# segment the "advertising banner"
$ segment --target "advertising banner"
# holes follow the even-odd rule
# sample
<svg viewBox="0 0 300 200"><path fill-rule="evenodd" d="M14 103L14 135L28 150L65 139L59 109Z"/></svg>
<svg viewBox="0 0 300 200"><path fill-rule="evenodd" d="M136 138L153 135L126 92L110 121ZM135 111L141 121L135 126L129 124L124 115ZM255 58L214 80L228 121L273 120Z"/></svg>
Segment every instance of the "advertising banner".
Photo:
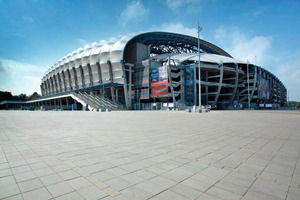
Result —
<svg viewBox="0 0 300 200"><path fill-rule="evenodd" d="M195 85L194 78L194 65L187 65L189 66L185 66L185 79L184 77L185 85L185 101L194 101L194 90Z"/></svg>
<svg viewBox="0 0 300 200"><path fill-rule="evenodd" d="M154 85L160 84L164 84L168 83L168 75L167 66L162 66L160 67L151 69L151 86Z"/></svg>
<svg viewBox="0 0 300 200"><path fill-rule="evenodd" d="M149 94L149 88L145 89L141 89L133 90L131 94L132 94L132 98L143 99L149 99L150 95Z"/></svg>
<svg viewBox="0 0 300 200"><path fill-rule="evenodd" d="M151 97L168 96L168 75L167 66L162 66L160 67L159 67L151 69L150 77L151 81Z"/></svg>
<svg viewBox="0 0 300 200"><path fill-rule="evenodd" d="M141 62L143 63L139 63L135 64L134 71L133 81L134 85L135 88L148 87L149 87L149 67L148 62Z"/></svg>
<svg viewBox="0 0 300 200"><path fill-rule="evenodd" d="M167 96L168 94L168 83L164 84L156 85L151 86L151 97Z"/></svg>
<svg viewBox="0 0 300 200"><path fill-rule="evenodd" d="M259 74L257 78L258 92L258 98L265 99L269 99L270 94L269 91L269 84L267 80L265 79L260 75Z"/></svg>
<svg viewBox="0 0 300 200"><path fill-rule="evenodd" d="M153 68L155 69L151 69L151 86L154 85L159 82L158 68Z"/></svg>
<svg viewBox="0 0 300 200"><path fill-rule="evenodd" d="M149 99L149 89L142 89L140 95L140 99Z"/></svg>

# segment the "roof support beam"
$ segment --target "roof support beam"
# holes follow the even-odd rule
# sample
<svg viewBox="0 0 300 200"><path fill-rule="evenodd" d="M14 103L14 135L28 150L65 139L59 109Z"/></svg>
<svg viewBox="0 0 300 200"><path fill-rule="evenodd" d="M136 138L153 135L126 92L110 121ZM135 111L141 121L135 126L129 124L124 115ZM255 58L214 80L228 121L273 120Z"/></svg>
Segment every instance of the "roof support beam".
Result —
<svg viewBox="0 0 300 200"><path fill-rule="evenodd" d="M221 65L219 69L220 71L220 76L218 88L217 93L214 100L213 106L215 106L219 97L222 86L223 80L223 68L224 70L223 66L223 62L221 62Z"/></svg>

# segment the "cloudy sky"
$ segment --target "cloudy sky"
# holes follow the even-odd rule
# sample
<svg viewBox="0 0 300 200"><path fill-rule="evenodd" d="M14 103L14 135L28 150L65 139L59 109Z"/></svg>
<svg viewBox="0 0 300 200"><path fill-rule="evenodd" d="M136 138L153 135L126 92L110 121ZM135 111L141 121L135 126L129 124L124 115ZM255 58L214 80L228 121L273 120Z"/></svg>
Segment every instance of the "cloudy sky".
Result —
<svg viewBox="0 0 300 200"><path fill-rule="evenodd" d="M23 93L31 94L35 91L40 92L40 80L47 68L72 51L91 43L123 34L144 31L165 31L176 32L196 36L198 19L203 29L201 33L202 38L222 48L234 57L241 60L248 60L252 63L264 67L276 75L286 86L292 99L300 101L300 0L294 0L225 0L95 0L0 0L0 91L7 90L17 94Z"/></svg>

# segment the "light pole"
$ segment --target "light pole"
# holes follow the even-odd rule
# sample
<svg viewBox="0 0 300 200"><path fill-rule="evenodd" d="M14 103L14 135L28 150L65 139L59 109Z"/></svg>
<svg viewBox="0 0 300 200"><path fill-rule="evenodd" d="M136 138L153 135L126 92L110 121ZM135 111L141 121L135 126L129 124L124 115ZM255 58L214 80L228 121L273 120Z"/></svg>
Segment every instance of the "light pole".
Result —
<svg viewBox="0 0 300 200"><path fill-rule="evenodd" d="M247 59L247 76L248 90L247 88L248 94L248 109L250 109L250 100L249 87L249 62Z"/></svg>
<svg viewBox="0 0 300 200"><path fill-rule="evenodd" d="M200 32L202 29L199 25L199 20L198 22L198 64L199 68L198 66L199 83L199 111L202 112L201 97L201 80L200 65Z"/></svg>

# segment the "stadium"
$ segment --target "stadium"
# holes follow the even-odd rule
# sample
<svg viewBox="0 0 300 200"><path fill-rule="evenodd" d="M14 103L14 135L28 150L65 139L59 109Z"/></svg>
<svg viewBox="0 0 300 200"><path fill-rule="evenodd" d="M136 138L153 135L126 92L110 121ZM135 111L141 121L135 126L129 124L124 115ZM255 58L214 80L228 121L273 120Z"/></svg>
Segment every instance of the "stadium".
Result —
<svg viewBox="0 0 300 200"><path fill-rule="evenodd" d="M176 108L180 109L199 104L199 78L201 85L201 104L210 106L219 109L248 108L248 100L252 108L279 108L286 103L287 90L281 81L272 73L260 66L236 59L219 47L204 40L200 40L200 78L199 76L198 39L194 37L175 33L163 32L143 32L123 35L100 41L76 50L62 58L47 71L41 81L41 89L42 97L29 103L34 106L46 109L59 109L68 110L72 109L99 110L107 109L116 110L144 110Z"/></svg>

